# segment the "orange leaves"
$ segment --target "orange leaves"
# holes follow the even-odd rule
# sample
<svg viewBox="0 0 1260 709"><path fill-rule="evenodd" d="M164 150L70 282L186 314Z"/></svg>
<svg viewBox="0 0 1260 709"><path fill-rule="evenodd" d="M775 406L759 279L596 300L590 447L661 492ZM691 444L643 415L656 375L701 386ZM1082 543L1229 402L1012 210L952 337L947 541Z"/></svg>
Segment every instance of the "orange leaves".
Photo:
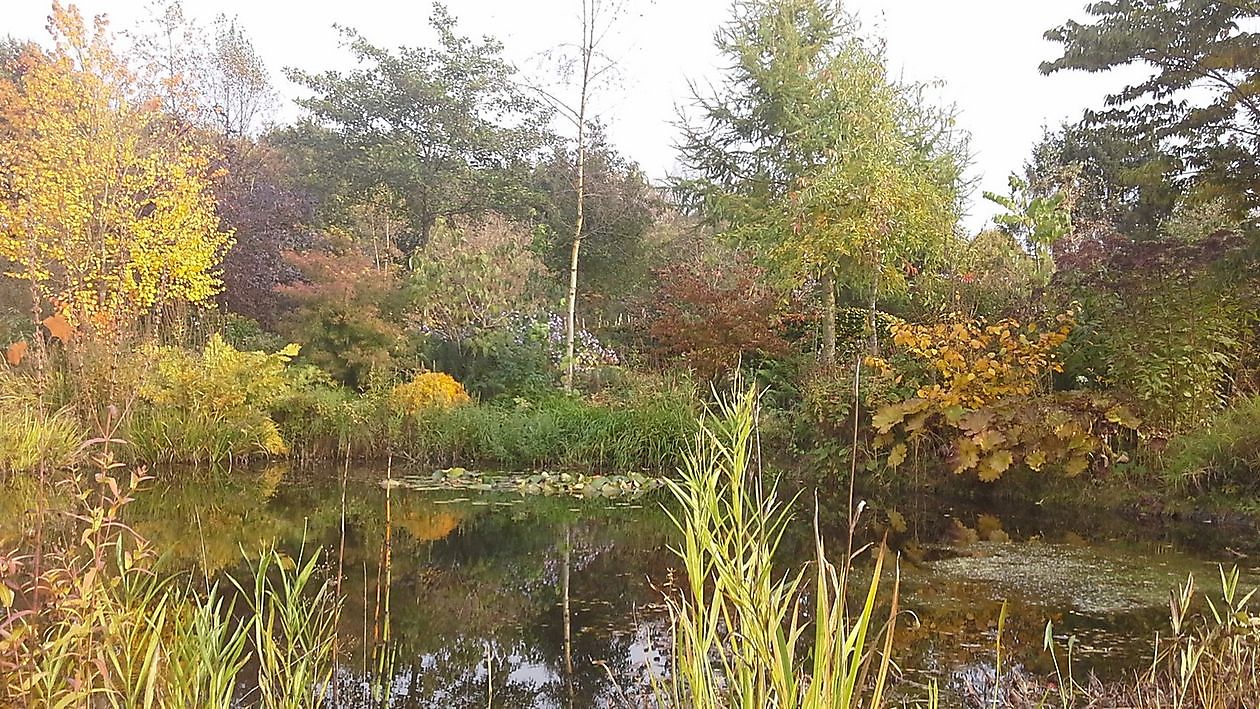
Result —
<svg viewBox="0 0 1260 709"><path fill-rule="evenodd" d="M42 323L53 338L66 342L70 341L73 337L75 333L75 329L63 314L58 313L44 319Z"/></svg>
<svg viewBox="0 0 1260 709"><path fill-rule="evenodd" d="M22 361L28 350L28 344L24 341L19 341L9 345L5 353L5 358L8 364L12 367L17 367Z"/></svg>

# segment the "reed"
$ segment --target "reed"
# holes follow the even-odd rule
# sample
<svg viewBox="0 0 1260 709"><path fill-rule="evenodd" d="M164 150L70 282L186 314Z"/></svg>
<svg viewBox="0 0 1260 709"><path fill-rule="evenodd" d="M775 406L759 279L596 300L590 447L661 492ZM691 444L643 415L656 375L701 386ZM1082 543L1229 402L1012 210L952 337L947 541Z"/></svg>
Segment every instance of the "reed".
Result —
<svg viewBox="0 0 1260 709"><path fill-rule="evenodd" d="M683 538L676 550L686 572L685 588L666 596L673 638L669 676L652 681L657 703L669 707L761 709L767 707L813 709L881 706L891 664L891 644L895 626L899 583L894 573L887 617L877 613L880 580L887 555L882 544L873 551L874 570L851 611L849 592L854 580L854 563L871 548L862 546L835 565L829 560L815 514L813 571L781 573L773 560L791 518L791 502L781 502L776 486L764 487L756 457L757 392L751 391L724 401L703 417L695 441L684 457L680 479L668 483L680 509L671 515Z"/></svg>

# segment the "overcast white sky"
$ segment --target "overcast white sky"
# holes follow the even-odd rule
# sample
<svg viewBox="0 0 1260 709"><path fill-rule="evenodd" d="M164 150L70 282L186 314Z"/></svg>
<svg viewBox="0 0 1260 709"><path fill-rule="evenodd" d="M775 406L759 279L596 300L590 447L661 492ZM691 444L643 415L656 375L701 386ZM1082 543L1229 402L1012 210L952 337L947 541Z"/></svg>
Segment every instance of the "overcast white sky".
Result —
<svg viewBox="0 0 1260 709"><path fill-rule="evenodd" d="M994 213L990 205L979 197L981 190L1006 192L1006 174L1019 170L1043 127L1078 118L1086 107L1099 107L1104 96L1134 75L1038 74L1038 63L1055 57L1056 46L1041 39L1044 31L1070 18L1084 19L1084 0L848 0L846 7L861 18L866 28L886 38L893 72L913 80L943 80L942 101L958 104L961 126L971 132L979 187L973 195L967 224L974 232ZM675 107L689 98L687 79L699 82L718 76L720 61L711 44L714 31L728 16L731 0L624 0L624 17L606 50L622 63L619 79L595 97L594 108L620 150L638 162L652 179L674 172ZM427 23L430 5L424 0L184 0L185 12L208 26L218 12L237 16L267 62L285 103L279 118L288 119L297 114L288 100L297 90L283 79L281 67L294 66L314 70L347 66L349 61L332 26L335 22L357 28L373 43L388 46L428 44L433 38ZM542 53L579 35L579 0L449 0L448 6L467 35L493 35L505 44L507 56L529 73L543 71ZM52 3L42 0L0 0L0 33L45 41L45 20ZM107 13L115 30L131 27L145 12L148 0L78 0L84 15Z"/></svg>

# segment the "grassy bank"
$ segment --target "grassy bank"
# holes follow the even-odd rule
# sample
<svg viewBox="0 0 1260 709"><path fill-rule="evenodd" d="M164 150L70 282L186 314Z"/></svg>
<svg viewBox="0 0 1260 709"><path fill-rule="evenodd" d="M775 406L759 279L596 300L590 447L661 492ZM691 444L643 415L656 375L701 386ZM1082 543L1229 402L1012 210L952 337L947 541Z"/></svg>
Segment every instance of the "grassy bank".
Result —
<svg viewBox="0 0 1260 709"><path fill-rule="evenodd" d="M515 469L559 468L592 471L671 470L695 427L696 400L689 390L661 380L637 381L611 391L567 394L547 389L532 396L483 402L473 401L458 382L443 373L425 372L403 381L378 383L362 391L341 386L317 368L291 365L296 348L271 353L239 351L216 337L200 353L171 347L132 352L109 367L106 375L94 376L90 370L73 371L56 386L40 385L35 373L0 369L0 471L25 471L43 463L65 468L83 460L78 442L95 437L107 421L113 436L124 441L118 457L133 463L214 465L283 458L311 461L351 458L366 460L400 459L423 465Z"/></svg>

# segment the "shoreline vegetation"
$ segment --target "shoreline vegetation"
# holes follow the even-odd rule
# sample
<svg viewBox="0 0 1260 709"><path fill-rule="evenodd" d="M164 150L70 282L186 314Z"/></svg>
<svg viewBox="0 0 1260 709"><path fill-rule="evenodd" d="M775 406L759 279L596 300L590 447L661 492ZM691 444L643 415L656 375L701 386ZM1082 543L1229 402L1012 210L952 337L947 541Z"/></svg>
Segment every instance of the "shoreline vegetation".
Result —
<svg viewBox="0 0 1260 709"><path fill-rule="evenodd" d="M811 489L909 492L927 506L955 493L991 499L994 509L1044 504L1255 527L1260 514L1260 91L1255 3L1103 2L1045 35L1062 51L1039 71L1106 71L1141 60L1156 72L1074 122L1046 130L1006 193L982 195L1002 211L978 234L963 227L971 152L957 109L935 104L936 87L893 78L882 40L833 0L739 0L715 36L724 79L694 90L677 127L680 175L655 183L614 144L596 90L621 14L612 2L581 0L581 43L558 49L579 75L528 76L492 37L468 38L449 9L433 5L429 46L382 48L351 28L341 29L354 69L284 68L303 93L294 122L275 123L280 97L245 27L222 15L208 28L174 0L155 2L141 26L120 29L52 0L47 37L0 40L0 484L34 492L11 548L0 549L0 702L21 706L387 706L401 660L392 624L395 554L392 523L403 488L552 495L557 505L667 491L681 574L662 587L671 651L641 704L681 708L889 706L901 674L891 653L900 621L897 553L854 538L862 503L851 492L843 509L848 539L825 538L815 518L810 563L783 569L778 541L809 524L802 501ZM1260 625L1239 571L1223 568L1211 593L1192 577L1170 594L1170 622L1145 673L1104 685L1074 675L1073 648L1045 626L1051 678L1004 666L1002 613L984 686L956 700L976 706L1245 708L1260 703ZM267 460L339 466L339 532L289 556L276 548L239 549L250 570L236 578L163 571L162 553L125 521L151 476L206 475ZM381 555L362 564L362 599L344 593L348 479L352 460L385 464ZM349 650L337 624L350 599L363 614L364 636ZM412 519L425 534L450 533L456 518ZM905 701L937 707L941 688L924 684ZM1187 88L1195 100L1148 107ZM563 610L570 612L566 527Z"/></svg>

